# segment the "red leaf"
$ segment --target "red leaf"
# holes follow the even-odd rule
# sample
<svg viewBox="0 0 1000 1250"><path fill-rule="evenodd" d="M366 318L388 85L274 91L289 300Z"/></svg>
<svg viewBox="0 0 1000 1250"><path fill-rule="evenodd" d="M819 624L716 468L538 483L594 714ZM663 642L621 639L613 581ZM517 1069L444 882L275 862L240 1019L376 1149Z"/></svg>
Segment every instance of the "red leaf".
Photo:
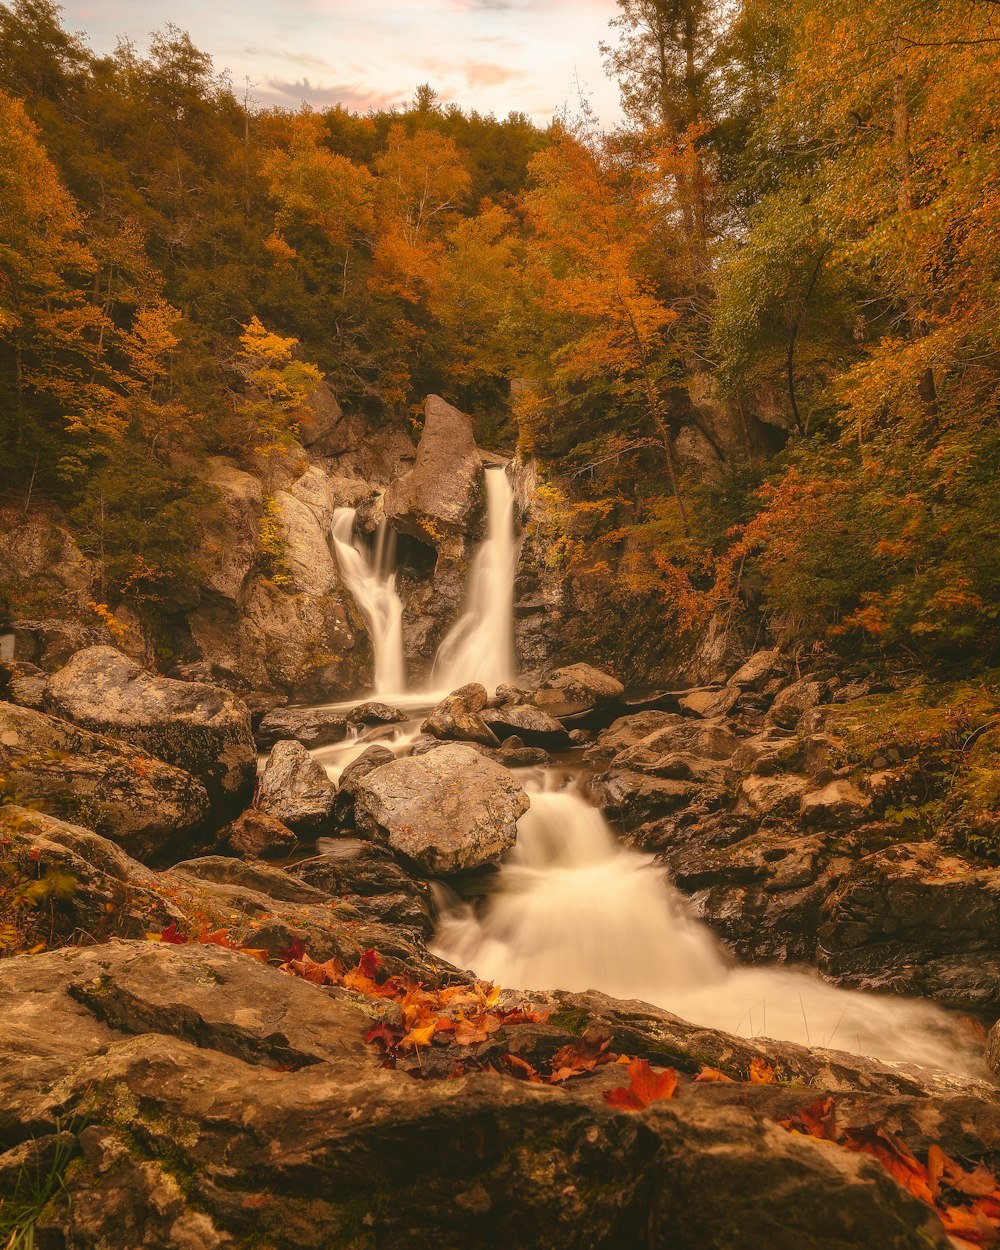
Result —
<svg viewBox="0 0 1000 1250"><path fill-rule="evenodd" d="M300 938L296 937L290 942L289 946L279 951L277 956L284 962L302 959L306 953L304 943Z"/></svg>
<svg viewBox="0 0 1000 1250"><path fill-rule="evenodd" d="M176 922L172 922L169 926L161 930L160 937L161 942L172 944L183 944L187 943L188 939L176 929Z"/></svg>
<svg viewBox="0 0 1000 1250"><path fill-rule="evenodd" d="M366 1043L380 1043L384 1051L388 1051L397 1045L400 1036L399 1031L386 1024L385 1022L381 1022L366 1033L365 1038Z"/></svg>
<svg viewBox="0 0 1000 1250"><path fill-rule="evenodd" d="M629 1065L630 1085L605 1092L604 1097L608 1105L629 1110L639 1110L649 1106L654 1101L670 1099L676 1095L677 1083L677 1073L673 1068L654 1072L647 1060L633 1059Z"/></svg>
<svg viewBox="0 0 1000 1250"><path fill-rule="evenodd" d="M377 969L382 965L382 960L375 949L370 949L364 952L359 963L358 968L362 975L373 980L375 979Z"/></svg>

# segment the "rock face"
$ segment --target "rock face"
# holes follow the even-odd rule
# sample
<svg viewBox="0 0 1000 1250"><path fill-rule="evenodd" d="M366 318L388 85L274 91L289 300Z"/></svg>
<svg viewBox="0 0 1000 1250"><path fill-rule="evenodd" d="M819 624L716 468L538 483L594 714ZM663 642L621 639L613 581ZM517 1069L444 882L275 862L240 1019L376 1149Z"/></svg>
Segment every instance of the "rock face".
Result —
<svg viewBox="0 0 1000 1250"><path fill-rule="evenodd" d="M330 823L337 793L337 788L320 764L314 760L299 742L289 740L278 742L270 753L260 781L256 804L261 811L297 832L304 833L325 831Z"/></svg>
<svg viewBox="0 0 1000 1250"><path fill-rule="evenodd" d="M819 930L819 966L824 973L844 984L859 988L928 994L948 1004L964 1008L994 1009L1000 1005L1000 953L995 936L1000 932L1000 867L976 867L961 856L945 852L933 843L898 844L857 861L825 903Z"/></svg>
<svg viewBox="0 0 1000 1250"><path fill-rule="evenodd" d="M431 873L448 873L479 866L496 859L515 843L517 818L528 809L529 799L508 770L484 758L468 746L449 744L423 755L396 760L376 769L354 783L356 821L362 830Z"/></svg>
<svg viewBox="0 0 1000 1250"><path fill-rule="evenodd" d="M152 675L113 647L93 647L77 653L49 682L46 698L49 709L79 725L130 742L162 760L186 771L201 780L214 806L233 808L250 795L255 773L255 751L248 709L233 694L211 686L174 680Z"/></svg>
<svg viewBox="0 0 1000 1250"><path fill-rule="evenodd" d="M178 842L204 822L210 809L205 788L193 777L136 747L85 730L69 722L8 703L0 703L0 774L21 803L36 805L56 817L85 822L126 849L133 856L142 858Z"/></svg>
<svg viewBox="0 0 1000 1250"><path fill-rule="evenodd" d="M298 840L292 830L277 819L263 811L250 808L220 831L217 847L224 853L247 859L271 858L286 855L297 846Z"/></svg>

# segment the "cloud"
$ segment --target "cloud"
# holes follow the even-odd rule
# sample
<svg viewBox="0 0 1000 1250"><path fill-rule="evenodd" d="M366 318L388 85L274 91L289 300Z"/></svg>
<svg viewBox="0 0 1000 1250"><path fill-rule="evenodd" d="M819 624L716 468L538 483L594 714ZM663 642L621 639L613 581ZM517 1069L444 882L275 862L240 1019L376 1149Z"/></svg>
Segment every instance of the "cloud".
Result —
<svg viewBox="0 0 1000 1250"><path fill-rule="evenodd" d="M266 79L263 89L281 98L277 102L297 104L304 102L321 108L339 105L362 114L371 108L377 110L390 108L401 103L400 96L375 92L359 83L345 83L329 85L315 85L306 77L295 80L286 80L274 77Z"/></svg>
<svg viewBox="0 0 1000 1250"><path fill-rule="evenodd" d="M243 50L247 55L273 62L279 60L308 68L328 71L333 68L328 61L322 58L273 48L246 46Z"/></svg>
<svg viewBox="0 0 1000 1250"><path fill-rule="evenodd" d="M515 80L524 78L524 71L505 67L494 63L474 62L456 66L462 73L468 85L473 88L498 86Z"/></svg>

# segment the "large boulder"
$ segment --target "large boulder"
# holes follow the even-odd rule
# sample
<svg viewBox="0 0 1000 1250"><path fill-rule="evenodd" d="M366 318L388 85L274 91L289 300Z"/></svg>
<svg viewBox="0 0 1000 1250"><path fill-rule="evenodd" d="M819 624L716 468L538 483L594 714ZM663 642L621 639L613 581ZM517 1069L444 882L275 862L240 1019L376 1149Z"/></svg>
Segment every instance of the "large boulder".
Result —
<svg viewBox="0 0 1000 1250"><path fill-rule="evenodd" d="M568 714L585 711L610 704L621 698L625 687L613 676L585 663L578 663L560 668L551 673L535 692L534 701L539 707L552 709L562 714Z"/></svg>
<svg viewBox="0 0 1000 1250"><path fill-rule="evenodd" d="M0 703L0 775L20 802L33 805L55 816L84 824L120 844L133 856L143 858L181 839L205 821L210 807L204 787L193 777L136 747L89 731L67 721L8 703Z"/></svg>
<svg viewBox="0 0 1000 1250"><path fill-rule="evenodd" d="M256 803L260 810L297 832L307 833L324 831L330 822L338 789L321 766L298 741L287 740L278 742L271 751L260 780Z"/></svg>
<svg viewBox="0 0 1000 1250"><path fill-rule="evenodd" d="M559 747L568 745L569 739L565 727L541 708L527 703L505 705L484 711L482 717L486 724L501 740L514 734L529 746L540 746Z"/></svg>
<svg viewBox="0 0 1000 1250"><path fill-rule="evenodd" d="M384 514L396 530L439 548L447 538L461 541L469 527L470 515L476 506L482 475L482 462L475 441L471 419L435 394L425 400L424 424L413 468L390 485L384 496Z"/></svg>
<svg viewBox="0 0 1000 1250"><path fill-rule="evenodd" d="M490 863L514 845L517 820L529 807L529 798L508 770L483 757L469 746L449 744L431 752L385 764L354 783L355 817L360 829L431 873L449 873Z"/></svg>
<svg viewBox="0 0 1000 1250"><path fill-rule="evenodd" d="M800 807L802 825L808 828L845 828L860 823L868 813L870 803L851 782L843 779L837 779L819 789L809 791L802 796Z"/></svg>
<svg viewBox="0 0 1000 1250"><path fill-rule="evenodd" d="M252 792L256 769L256 754L248 708L230 692L206 684L173 680L150 673L113 647L91 647L77 653L50 680L45 700L49 709L81 726L132 743L160 759L192 774L202 782L212 802L224 808L234 808Z"/></svg>
<svg viewBox="0 0 1000 1250"><path fill-rule="evenodd" d="M9 954L17 950L84 940L100 943L117 936L144 939L146 933L183 921L183 915L157 886L157 877L117 844L84 827L14 804L0 805L0 846L3 852L2 904L6 890L22 888L23 905L12 909L5 907L6 937L0 949ZM7 1034L6 1018L0 1037Z"/></svg>

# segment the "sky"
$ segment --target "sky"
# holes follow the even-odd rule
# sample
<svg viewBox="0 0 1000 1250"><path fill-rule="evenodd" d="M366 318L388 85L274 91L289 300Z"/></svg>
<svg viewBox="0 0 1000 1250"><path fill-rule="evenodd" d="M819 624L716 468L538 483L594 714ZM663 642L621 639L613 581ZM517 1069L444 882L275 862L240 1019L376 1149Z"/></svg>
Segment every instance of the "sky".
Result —
<svg viewBox="0 0 1000 1250"><path fill-rule="evenodd" d="M613 0L338 0L63 0L65 25L84 34L94 51L109 52L121 34L145 49L150 31L170 21L189 32L197 47L212 55L217 70L228 70L239 95L248 77L257 102L297 107L304 101L318 108L339 102L359 112L408 103L420 83L429 82L445 101L501 116L520 110L542 125L568 104L572 112L581 89L604 124L612 124L619 118L617 89L604 75L598 47L618 6Z"/></svg>

